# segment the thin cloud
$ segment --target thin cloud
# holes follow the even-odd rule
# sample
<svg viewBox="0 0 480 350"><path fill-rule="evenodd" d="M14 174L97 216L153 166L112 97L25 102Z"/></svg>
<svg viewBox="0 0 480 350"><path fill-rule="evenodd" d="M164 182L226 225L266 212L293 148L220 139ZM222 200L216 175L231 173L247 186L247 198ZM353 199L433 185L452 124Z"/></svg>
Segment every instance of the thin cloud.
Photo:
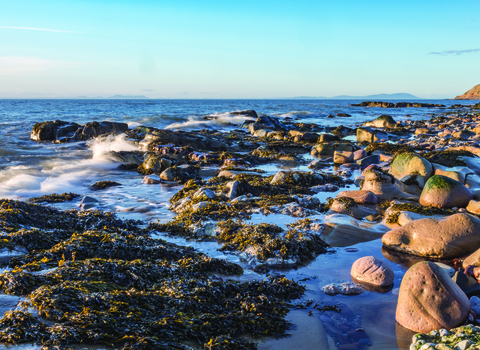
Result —
<svg viewBox="0 0 480 350"><path fill-rule="evenodd" d="M480 52L480 48L476 48L478 49L457 50L446 50L438 52L429 52L429 54L436 55L443 55L441 56L450 55L459 55L477 52Z"/></svg>
<svg viewBox="0 0 480 350"><path fill-rule="evenodd" d="M18 27L4 26L0 26L1 29L9 29L22 30L39 31L54 32L63 33L67 33L82 34L84 33L73 31L69 31L53 29L42 28L24 27Z"/></svg>

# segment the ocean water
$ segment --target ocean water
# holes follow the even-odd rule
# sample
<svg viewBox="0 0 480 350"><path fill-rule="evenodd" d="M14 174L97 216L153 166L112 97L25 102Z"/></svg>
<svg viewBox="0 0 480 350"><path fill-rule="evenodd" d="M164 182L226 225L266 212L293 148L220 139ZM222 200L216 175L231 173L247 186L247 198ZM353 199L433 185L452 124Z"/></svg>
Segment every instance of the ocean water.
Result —
<svg viewBox="0 0 480 350"><path fill-rule="evenodd" d="M394 109L353 107L349 105L362 101L348 100L0 100L0 198L23 199L54 193L72 192L97 198L100 203L99 208L117 213L120 217L152 221L167 221L175 215L168 210L168 200L183 185L163 183L155 186L142 184L143 177L135 172L125 172L117 169L121 162L111 156L110 151L126 151L139 150L138 146L123 135L99 138L87 141L62 144L31 141L30 136L33 125L38 122L57 119L82 123L105 120L128 123L131 128L141 125L159 128L196 130L205 129L227 130L238 127L245 119L230 112L252 109L261 114L291 119L296 122L315 123L324 126L355 126L384 114L392 115L395 120L416 120L428 118L432 115L449 111L449 109L429 108L410 108ZM350 280L349 268L357 258L367 255L383 256L380 241L357 244L352 251L337 247L333 253L321 256L304 268L284 272L288 278L313 277L304 282L308 288L306 297L327 303L342 303L363 319L362 323L372 342L370 349L408 349L410 333L404 334L397 329L394 318L396 303L396 293L407 266L387 256L396 274L394 290L385 294L367 292L355 298L343 296L329 297L320 292L321 285ZM326 325L319 314L310 318L305 312L292 311L288 317L294 324L290 337L278 340L266 339L261 341L259 349L301 349L305 348L333 349L337 348L325 334ZM161 236L173 242L184 245L191 245L213 257L225 258L233 262L241 263L238 257L217 252L218 244L214 242L197 242ZM252 222L266 221L284 224L296 221L292 217L253 215ZM89 187L99 180L110 180L119 182L123 185L94 193ZM467 105L475 103L470 101L424 100L419 102L449 105L461 103ZM14 301L0 295L1 314L13 306ZM80 199L55 205L62 209L77 207ZM264 165L262 169L272 174L279 170L279 164ZM264 278L248 270L241 279ZM335 115L347 112L351 117L326 118L330 114ZM321 200L336 193L318 194ZM308 170L304 165L293 170ZM304 154L305 159L311 158L310 154Z"/></svg>

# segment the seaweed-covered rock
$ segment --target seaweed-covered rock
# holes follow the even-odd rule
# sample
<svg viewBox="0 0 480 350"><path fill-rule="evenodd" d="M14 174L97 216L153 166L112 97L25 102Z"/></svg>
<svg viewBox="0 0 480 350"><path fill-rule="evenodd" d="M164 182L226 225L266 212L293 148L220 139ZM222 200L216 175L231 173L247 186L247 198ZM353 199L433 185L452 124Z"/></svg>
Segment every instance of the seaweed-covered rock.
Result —
<svg viewBox="0 0 480 350"><path fill-rule="evenodd" d="M336 198L343 197L347 197L352 199L356 202L354 203L363 204L377 204L378 200L376 196L373 192L365 190L357 190L355 191L343 191L339 193L336 197Z"/></svg>
<svg viewBox="0 0 480 350"><path fill-rule="evenodd" d="M404 327L417 332L426 333L436 329L443 328L449 329L461 325L467 318L469 314L471 305L469 299L461 289L455 283L442 268L438 267L435 263L425 261L413 265L404 275L400 288L396 313L396 320Z"/></svg>
<svg viewBox="0 0 480 350"><path fill-rule="evenodd" d="M459 182L448 177L440 175L433 175L427 182L424 187L420 197L420 204L427 206L434 206L440 208L466 207L473 198L473 194L466 186Z"/></svg>
<svg viewBox="0 0 480 350"><path fill-rule="evenodd" d="M357 259L352 266L350 271L352 278L357 281L373 285L380 286L388 286L393 284L394 278L394 274L392 268L384 260L371 256L368 256Z"/></svg>
<svg viewBox="0 0 480 350"><path fill-rule="evenodd" d="M367 121L364 125L368 127L383 128L395 128L396 124L395 120L389 115L382 115L372 121L368 122Z"/></svg>
<svg viewBox="0 0 480 350"><path fill-rule="evenodd" d="M160 173L168 168L172 166L172 161L168 159L163 158L160 156L152 153L148 153L142 165L138 169L139 172L146 175L156 173Z"/></svg>
<svg viewBox="0 0 480 350"><path fill-rule="evenodd" d="M412 350L417 350L426 349L426 344L429 349L437 349L444 350L459 349L463 350L470 349L474 350L480 348L480 340L478 336L480 332L480 327L469 324L448 330L444 328L430 331L427 334L419 333L413 336L410 348Z"/></svg>
<svg viewBox="0 0 480 350"><path fill-rule="evenodd" d="M53 121L47 121L40 123L36 123L33 128L30 136L32 140L39 141L52 141L69 135L73 135L81 125L75 123L67 122L59 120Z"/></svg>
<svg viewBox="0 0 480 350"><path fill-rule="evenodd" d="M123 184L113 181L100 181L98 182L97 182L91 186L92 190L100 190L115 186L120 186Z"/></svg>
<svg viewBox="0 0 480 350"><path fill-rule="evenodd" d="M403 226L387 232L382 238L382 242L387 248L419 256L450 259L466 255L480 248L480 219L467 214L459 213L450 216L442 220L430 218L421 219L408 223Z"/></svg>
<svg viewBox="0 0 480 350"><path fill-rule="evenodd" d="M76 140L88 140L99 136L105 134L113 133L117 134L126 132L128 129L128 124L124 123L112 122L107 121L99 122L94 121L86 124L81 128L78 129L73 137Z"/></svg>
<svg viewBox="0 0 480 350"><path fill-rule="evenodd" d="M417 181L422 189L427 180L433 175L433 168L430 162L423 158L416 155L412 153L401 153L396 155L391 164L390 167L389 173L399 180L409 175L416 175Z"/></svg>
<svg viewBox="0 0 480 350"><path fill-rule="evenodd" d="M81 195L72 192L68 193L64 192L66 193L60 194L54 193L49 195L45 195L40 197L34 197L29 199L28 202L31 203L41 203L43 202L48 203L56 203L60 202L71 201Z"/></svg>

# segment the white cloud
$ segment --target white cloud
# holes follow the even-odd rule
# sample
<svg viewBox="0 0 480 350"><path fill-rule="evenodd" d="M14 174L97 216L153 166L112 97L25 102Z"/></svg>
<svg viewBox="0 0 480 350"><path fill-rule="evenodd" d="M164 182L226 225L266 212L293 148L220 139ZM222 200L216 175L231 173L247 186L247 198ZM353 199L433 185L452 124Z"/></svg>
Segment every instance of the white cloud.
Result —
<svg viewBox="0 0 480 350"><path fill-rule="evenodd" d="M79 65L74 62L61 61L55 60L48 60L40 58L33 57L15 56L0 56L0 76L10 75L14 75L23 73L40 72L49 70L53 70L61 68L75 67Z"/></svg>
<svg viewBox="0 0 480 350"><path fill-rule="evenodd" d="M0 26L0 29L12 29L21 30L40 31L52 32L67 33L82 34L84 33L74 31L70 31L51 29L42 28L24 27L18 27L4 26Z"/></svg>

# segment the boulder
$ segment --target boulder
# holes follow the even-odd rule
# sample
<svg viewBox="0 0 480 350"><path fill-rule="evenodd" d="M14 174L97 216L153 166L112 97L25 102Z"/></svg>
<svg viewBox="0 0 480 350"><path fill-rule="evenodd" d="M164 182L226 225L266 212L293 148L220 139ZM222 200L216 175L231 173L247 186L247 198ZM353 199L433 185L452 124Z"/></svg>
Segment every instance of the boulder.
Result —
<svg viewBox="0 0 480 350"><path fill-rule="evenodd" d="M471 307L469 299L466 295L453 281L443 269L439 267L434 263L425 261L413 265L405 274L402 280L399 292L396 314L396 319L398 323L407 328L416 332L426 333L436 329L444 328L449 329L461 325L468 317Z"/></svg>
<svg viewBox="0 0 480 350"><path fill-rule="evenodd" d="M238 111L230 112L230 114L235 115L243 115L252 118L256 119L259 118L255 110L245 110L241 111ZM263 116L262 118L264 118Z"/></svg>
<svg viewBox="0 0 480 350"><path fill-rule="evenodd" d="M343 151L335 150L334 155L334 163L337 164L353 163L354 161L354 153L351 151Z"/></svg>
<svg viewBox="0 0 480 350"><path fill-rule="evenodd" d="M370 122L366 122L364 125L368 127L385 128L395 128L396 124L395 120L389 115L383 115Z"/></svg>
<svg viewBox="0 0 480 350"><path fill-rule="evenodd" d="M338 137L338 136L326 133L324 133L319 135L318 142L325 142L340 141L340 137Z"/></svg>
<svg viewBox="0 0 480 350"><path fill-rule="evenodd" d="M475 251L466 258L465 259L462 264L462 265L464 268L468 266L469 265L476 266L480 266L480 249L478 249Z"/></svg>
<svg viewBox="0 0 480 350"><path fill-rule="evenodd" d="M382 242L387 248L419 256L447 259L451 259L469 254L480 247L480 219L467 214L459 213L441 219L427 218L413 221L386 233L382 238Z"/></svg>
<svg viewBox="0 0 480 350"><path fill-rule="evenodd" d="M394 283L394 274L392 269L383 259L379 259L373 256L367 256L356 260L351 268L351 274L352 278L356 281L378 286L388 286Z"/></svg>
<svg viewBox="0 0 480 350"><path fill-rule="evenodd" d="M359 149L354 152L354 160L357 161L363 158L367 157L367 152L363 149Z"/></svg>
<svg viewBox="0 0 480 350"><path fill-rule="evenodd" d="M87 140L100 136L98 135L113 133L117 134L126 132L128 129L128 124L124 123L111 122L107 121L99 122L94 121L86 124L81 128L78 129L73 137L76 140Z"/></svg>
<svg viewBox="0 0 480 350"><path fill-rule="evenodd" d="M280 171L275 174L270 183L272 185L280 185L284 184L288 176L288 172Z"/></svg>
<svg viewBox="0 0 480 350"><path fill-rule="evenodd" d="M356 202L354 203L363 204L377 204L378 200L376 196L373 192L364 190L358 190L356 191L343 191L339 193L336 197L336 198L343 197L347 197L352 199Z"/></svg>
<svg viewBox="0 0 480 350"><path fill-rule="evenodd" d="M448 177L440 175L434 175L426 183L420 196L420 204L424 206L434 206L439 208L466 207L473 198L473 194L466 186L459 182Z"/></svg>
<svg viewBox="0 0 480 350"><path fill-rule="evenodd" d="M162 144L160 145L171 144L177 146L189 146L197 151L201 150L216 151L225 151L229 148L227 144L214 138L212 135L205 135L193 134L181 131L174 131L166 129L159 129L161 130L156 130L150 134L146 135L144 140L138 143L146 150L150 144Z"/></svg>
<svg viewBox="0 0 480 350"><path fill-rule="evenodd" d="M72 123L59 120L53 121L48 121L40 123L36 123L33 127L32 131L30 136L32 140L37 141L52 141L69 135L69 134L73 135L81 126L76 123Z"/></svg>
<svg viewBox="0 0 480 350"><path fill-rule="evenodd" d="M399 180L409 175L416 175L417 181L422 188L427 180L433 175L433 168L430 162L423 158L418 156L411 153L399 153L393 160L390 167L389 173Z"/></svg>
<svg viewBox="0 0 480 350"><path fill-rule="evenodd" d="M156 176L148 175L146 175L143 180L142 183L149 184L160 184L161 182L160 177Z"/></svg>

